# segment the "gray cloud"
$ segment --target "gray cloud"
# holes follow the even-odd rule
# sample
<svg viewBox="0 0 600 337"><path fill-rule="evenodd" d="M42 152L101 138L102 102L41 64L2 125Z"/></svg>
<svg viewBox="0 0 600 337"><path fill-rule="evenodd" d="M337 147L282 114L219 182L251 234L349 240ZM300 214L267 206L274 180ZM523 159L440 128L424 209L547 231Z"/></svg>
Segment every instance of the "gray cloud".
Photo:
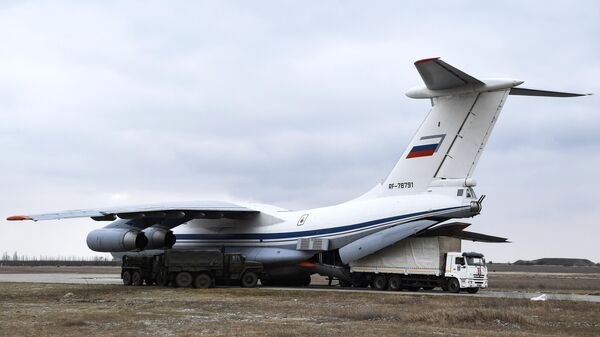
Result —
<svg viewBox="0 0 600 337"><path fill-rule="evenodd" d="M302 3L268 1L247 3L176 2L168 6L158 2L16 3L0 6L0 150L0 215L155 201L210 199L254 200L296 209L342 202L364 192L388 174L430 106L428 102L407 99L402 93L421 82L411 62L422 57L438 56L478 77L514 77L526 80L527 87L599 93L598 5L592 0L573 6L556 1L498 4L462 2L409 5L385 1L370 3L350 1ZM569 100L510 97L476 173L479 193L489 194L483 214L474 219L474 230L509 236L515 243L508 245L475 245L474 249L484 251L494 260L570 255L600 260L594 239L600 234L593 202L599 186L597 179L600 117L597 96ZM49 255L91 254L84 243L86 232L103 224L85 220L28 224L1 222L0 250Z"/></svg>

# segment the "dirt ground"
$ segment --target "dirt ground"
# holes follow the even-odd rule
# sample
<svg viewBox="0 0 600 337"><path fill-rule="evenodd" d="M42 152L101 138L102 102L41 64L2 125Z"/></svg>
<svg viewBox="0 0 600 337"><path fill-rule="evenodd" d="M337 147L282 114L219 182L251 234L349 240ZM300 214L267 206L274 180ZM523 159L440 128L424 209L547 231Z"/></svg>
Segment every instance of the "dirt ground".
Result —
<svg viewBox="0 0 600 337"><path fill-rule="evenodd" d="M600 303L584 303L564 301L533 302L526 300L412 295L400 296L364 293L283 291L268 289L221 288L204 290L149 287L126 287L118 285L87 285L0 283L0 336L80 336L91 335L114 336L302 336L310 335L319 336L343 335L348 336L430 336L434 335L449 336L600 336Z"/></svg>

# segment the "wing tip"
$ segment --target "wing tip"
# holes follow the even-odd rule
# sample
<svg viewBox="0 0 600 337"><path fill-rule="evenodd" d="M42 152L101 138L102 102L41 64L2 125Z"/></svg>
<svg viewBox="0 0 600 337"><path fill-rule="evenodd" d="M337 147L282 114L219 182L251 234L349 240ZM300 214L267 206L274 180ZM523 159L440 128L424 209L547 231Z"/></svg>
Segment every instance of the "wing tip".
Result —
<svg viewBox="0 0 600 337"><path fill-rule="evenodd" d="M11 221L18 221L29 220L33 220L33 218L29 216L20 215L16 215L14 216L10 216L6 218L6 220Z"/></svg>
<svg viewBox="0 0 600 337"><path fill-rule="evenodd" d="M433 57L429 58L426 58L418 60L414 62L415 65L418 64L427 62L437 60L441 58L439 57Z"/></svg>

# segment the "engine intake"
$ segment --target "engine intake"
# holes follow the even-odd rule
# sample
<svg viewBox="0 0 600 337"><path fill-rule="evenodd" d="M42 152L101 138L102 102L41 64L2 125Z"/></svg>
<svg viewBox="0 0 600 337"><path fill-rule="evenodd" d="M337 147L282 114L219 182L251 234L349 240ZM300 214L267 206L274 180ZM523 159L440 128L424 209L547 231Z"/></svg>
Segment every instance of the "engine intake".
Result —
<svg viewBox="0 0 600 337"><path fill-rule="evenodd" d="M94 251L101 252L120 252L136 250L143 250L148 244L148 240L144 233L135 229L123 228L103 228L92 231L88 235L86 241L89 248Z"/></svg>

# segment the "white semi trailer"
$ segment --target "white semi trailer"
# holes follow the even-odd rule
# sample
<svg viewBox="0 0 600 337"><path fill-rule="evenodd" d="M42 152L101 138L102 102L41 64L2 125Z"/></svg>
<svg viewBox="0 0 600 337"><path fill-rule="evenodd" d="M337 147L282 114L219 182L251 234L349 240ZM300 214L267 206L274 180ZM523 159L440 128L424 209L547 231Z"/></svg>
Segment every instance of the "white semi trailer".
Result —
<svg viewBox="0 0 600 337"><path fill-rule="evenodd" d="M430 290L439 286L443 290L457 293L463 290L474 294L481 288L486 288L488 282L486 265L483 255L478 253L462 253L460 239L441 236L433 237L416 237L401 241L380 251L350 263L351 277L355 286L370 286L378 290L397 290L406 289L415 291L421 289ZM347 282L341 282L343 286L348 286Z"/></svg>

